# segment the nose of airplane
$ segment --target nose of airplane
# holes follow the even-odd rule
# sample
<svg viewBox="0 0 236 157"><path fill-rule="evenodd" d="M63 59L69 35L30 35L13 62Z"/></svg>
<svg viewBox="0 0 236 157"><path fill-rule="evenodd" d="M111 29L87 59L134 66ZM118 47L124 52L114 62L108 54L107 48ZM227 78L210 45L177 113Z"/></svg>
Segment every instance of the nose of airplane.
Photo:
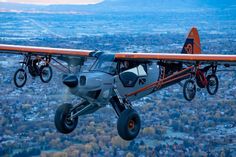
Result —
<svg viewBox="0 0 236 157"><path fill-rule="evenodd" d="M73 88L77 86L78 84L78 80L77 76L73 75L74 74L70 74L68 75L64 75L63 78L63 83L70 88Z"/></svg>
<svg viewBox="0 0 236 157"><path fill-rule="evenodd" d="M79 80L79 86L84 89L85 87L88 90L95 89L101 87L101 84L103 79L103 75L99 73L93 72L95 73L84 73L80 75Z"/></svg>

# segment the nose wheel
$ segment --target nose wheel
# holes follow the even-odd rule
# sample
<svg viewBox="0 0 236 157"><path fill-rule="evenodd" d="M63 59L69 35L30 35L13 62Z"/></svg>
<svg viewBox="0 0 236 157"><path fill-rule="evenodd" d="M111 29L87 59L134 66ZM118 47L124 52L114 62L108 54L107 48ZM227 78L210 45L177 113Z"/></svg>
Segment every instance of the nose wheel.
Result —
<svg viewBox="0 0 236 157"><path fill-rule="evenodd" d="M76 127L78 122L78 116L77 116L74 118L70 118L71 116L71 110L73 107L73 105L69 104L64 104L60 106L59 106L57 110L56 109L56 113L55 116L54 121L56 128L60 133L67 134L71 133Z"/></svg>
<svg viewBox="0 0 236 157"><path fill-rule="evenodd" d="M139 133L141 125L141 123L140 118L138 114L135 110L131 109L125 109L120 115L118 119L117 126L118 133L122 139L129 141L134 139L135 138L136 138Z"/></svg>

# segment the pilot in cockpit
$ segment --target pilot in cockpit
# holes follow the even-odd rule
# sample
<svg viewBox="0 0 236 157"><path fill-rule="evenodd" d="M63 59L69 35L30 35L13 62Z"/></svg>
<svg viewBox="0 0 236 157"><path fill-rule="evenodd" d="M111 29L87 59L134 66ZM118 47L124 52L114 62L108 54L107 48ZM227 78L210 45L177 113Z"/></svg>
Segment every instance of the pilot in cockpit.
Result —
<svg viewBox="0 0 236 157"><path fill-rule="evenodd" d="M130 65L129 61L124 61L123 63L122 61L121 68L120 66L121 72L122 72L131 68Z"/></svg>

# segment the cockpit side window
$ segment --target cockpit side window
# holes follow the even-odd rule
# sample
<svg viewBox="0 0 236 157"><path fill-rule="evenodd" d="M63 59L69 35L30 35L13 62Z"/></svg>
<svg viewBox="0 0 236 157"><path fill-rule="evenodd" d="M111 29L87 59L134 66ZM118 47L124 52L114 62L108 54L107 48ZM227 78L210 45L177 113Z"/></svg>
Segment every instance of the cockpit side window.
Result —
<svg viewBox="0 0 236 157"><path fill-rule="evenodd" d="M143 77L147 76L147 64L145 63L135 62L127 61L123 61L125 62L121 62L119 68L120 66L119 73L119 77L121 81L125 87L134 87L139 77Z"/></svg>
<svg viewBox="0 0 236 157"><path fill-rule="evenodd" d="M141 77L142 76L146 76L147 74L147 65L144 63L138 63L132 62L134 63L127 61L123 61L125 62L121 62L120 65L120 74L124 72L131 72Z"/></svg>
<svg viewBox="0 0 236 157"><path fill-rule="evenodd" d="M137 67L138 75L138 76L142 77L140 76L147 76L147 67L146 66L148 65L144 64L146 65L140 65Z"/></svg>

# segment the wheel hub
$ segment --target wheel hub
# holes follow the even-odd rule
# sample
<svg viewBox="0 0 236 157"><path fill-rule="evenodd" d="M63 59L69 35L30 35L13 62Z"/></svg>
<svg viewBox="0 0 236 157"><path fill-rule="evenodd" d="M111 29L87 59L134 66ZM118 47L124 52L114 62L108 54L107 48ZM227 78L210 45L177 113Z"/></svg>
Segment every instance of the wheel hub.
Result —
<svg viewBox="0 0 236 157"><path fill-rule="evenodd" d="M43 70L42 73L44 76L48 76L48 71L47 70Z"/></svg>
<svg viewBox="0 0 236 157"><path fill-rule="evenodd" d="M210 86L215 86L215 84L216 84L214 80L210 80L209 85Z"/></svg>
<svg viewBox="0 0 236 157"><path fill-rule="evenodd" d="M24 75L22 74L20 74L18 78L18 79L22 81L23 79L24 81Z"/></svg>
<svg viewBox="0 0 236 157"><path fill-rule="evenodd" d="M68 116L67 114L65 121L65 125L67 125L69 127L73 126L74 120L73 118L72 120L70 113Z"/></svg>
<svg viewBox="0 0 236 157"><path fill-rule="evenodd" d="M130 130L134 129L135 125L135 122L132 120L131 119L128 123L128 127Z"/></svg>

